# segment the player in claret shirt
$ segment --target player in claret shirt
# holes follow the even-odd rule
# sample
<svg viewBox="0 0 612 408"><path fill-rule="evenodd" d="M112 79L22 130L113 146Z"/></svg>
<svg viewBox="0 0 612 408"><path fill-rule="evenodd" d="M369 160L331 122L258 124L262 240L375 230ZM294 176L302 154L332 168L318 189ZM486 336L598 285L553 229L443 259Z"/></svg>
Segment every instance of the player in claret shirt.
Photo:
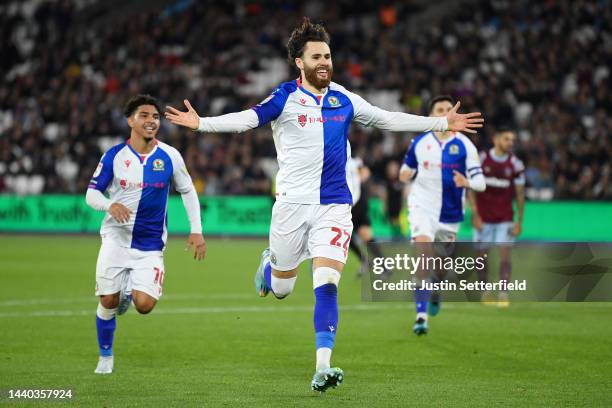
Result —
<svg viewBox="0 0 612 408"><path fill-rule="evenodd" d="M329 36L323 27L304 18L302 24L293 31L287 45L289 61L300 74L296 80L280 84L273 93L253 108L216 117L200 117L188 101L184 101L188 110L183 112L171 107L167 107L166 118L173 123L204 132L241 132L271 123L279 167L276 183L276 201L272 213L269 241L270 247L263 252L255 279L257 293L262 297L271 292L281 300L293 291L299 264L306 259L312 259L315 300L314 321L316 345L316 370L311 384L312 390L323 391L339 384L343 378L343 370L329 366L338 326L337 288L347 257L347 251L352 232L351 207L353 202L347 180L347 166L351 153L347 136L351 122L393 131L440 131L449 130L474 132L474 128L483 127L480 113L458 114L459 103L443 117L423 117L397 112L389 112L373 106L358 95L331 81L333 74L333 67Z"/></svg>
<svg viewBox="0 0 612 408"><path fill-rule="evenodd" d="M515 137L514 132L508 129L500 129L494 135L494 147L481 153L482 167L487 187L485 191L477 194L471 193L469 197L472 208L472 222L474 229L474 241L478 243L483 256L491 246L498 246L500 259L499 274L499 279L509 281L511 272L511 248L515 240L521 233L523 220L525 196L524 190L525 180L523 162L512 153ZM491 293L483 293L483 303L490 305L496 304L501 307L509 307L508 293L502 290L498 295L498 299L495 303ZM488 281L488 268L485 263L485 268L479 271L479 280ZM513 199L516 198L518 213L516 223L514 219Z"/></svg>
<svg viewBox="0 0 612 408"><path fill-rule="evenodd" d="M86 196L86 203L95 210L107 212L100 231L102 243L96 266L96 294L99 298L96 321L100 357L94 373L101 374L111 374L114 368L113 341L116 324L116 316L126 312L132 301L140 314L151 313L161 295L165 272L163 256L167 235L167 205L170 183L180 193L189 219L191 231L187 244L194 247L194 259L202 260L206 249L203 237L198 197L180 153L172 147L156 139L160 123L160 109L156 99L147 95L138 95L127 102L124 112L131 131L129 139L109 149L102 157L91 179Z"/></svg>

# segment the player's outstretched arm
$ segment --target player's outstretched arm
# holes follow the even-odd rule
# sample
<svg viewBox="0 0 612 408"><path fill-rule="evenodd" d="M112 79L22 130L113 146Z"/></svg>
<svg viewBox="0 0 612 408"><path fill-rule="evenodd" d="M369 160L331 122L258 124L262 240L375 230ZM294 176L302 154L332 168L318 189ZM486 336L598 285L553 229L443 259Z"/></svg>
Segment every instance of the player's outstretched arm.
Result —
<svg viewBox="0 0 612 408"><path fill-rule="evenodd" d="M200 117L187 99L185 99L184 103L187 109L186 113L170 106L166 106L165 118L170 122L177 125L186 127L192 130L196 130L202 132L243 132L257 127L260 125L258 116L253 109L223 115L214 117Z"/></svg>
<svg viewBox="0 0 612 408"><path fill-rule="evenodd" d="M448 124L448 129L452 131L470 133L476 133L476 129L482 128L484 121L480 112L475 112L464 114L457 113L461 103L458 101L446 116Z"/></svg>
<svg viewBox="0 0 612 408"><path fill-rule="evenodd" d="M187 99L185 99L184 103L187 109L187 112L180 111L175 108L170 106L166 106L165 116L167 120L176 125L183 126L193 130L197 130L199 126L200 117L196 111Z"/></svg>
<svg viewBox="0 0 612 408"><path fill-rule="evenodd" d="M479 112L464 114L458 113L459 103L456 104L446 117L428 117L398 112L387 111L372 105L356 94L350 93L349 94L355 108L354 120L359 123L365 126L370 126L385 130L396 131L424 132L433 131L444 131L448 130L457 131L462 131L468 133L476 133L476 129L482 127L484 120Z"/></svg>

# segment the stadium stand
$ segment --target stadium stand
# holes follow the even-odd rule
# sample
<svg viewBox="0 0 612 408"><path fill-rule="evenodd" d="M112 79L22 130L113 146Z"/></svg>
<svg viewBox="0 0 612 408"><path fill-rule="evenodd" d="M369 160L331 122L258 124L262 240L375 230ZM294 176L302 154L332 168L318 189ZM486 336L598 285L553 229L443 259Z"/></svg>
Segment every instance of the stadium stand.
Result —
<svg viewBox="0 0 612 408"><path fill-rule="evenodd" d="M0 191L21 194L83 192L102 152L128 134L121 108L130 95L143 92L157 96L163 103L182 105L182 98L189 98L201 115L215 115L248 108L260 101L279 83L295 76L286 62L285 43L291 29L303 14L324 22L331 34L335 69L334 80L384 108L423 114L428 99L435 94L450 93L462 101L464 110L482 110L488 125L473 141L485 149L495 126L514 127L518 133L517 155L526 162L527 197L534 200L567 199L612 200L611 166L612 148L612 104L610 71L612 52L612 10L608 1L465 1L470 6L449 8L427 6L425 1L399 2L364 1L308 2L255 1L223 4L191 1L149 1L145 12L132 1L27 1L0 4ZM161 136L184 153L200 194L269 194L275 169L275 151L269 127L237 135L220 134L203 137L163 123ZM402 159L410 137L354 127L351 136L353 151L373 170L373 192L384 190L386 162Z"/></svg>

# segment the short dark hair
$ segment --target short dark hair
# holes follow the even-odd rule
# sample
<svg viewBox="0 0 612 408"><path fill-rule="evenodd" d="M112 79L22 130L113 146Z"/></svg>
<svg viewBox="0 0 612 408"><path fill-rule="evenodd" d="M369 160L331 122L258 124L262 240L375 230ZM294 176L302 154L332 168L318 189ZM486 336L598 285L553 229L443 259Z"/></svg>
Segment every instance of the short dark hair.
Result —
<svg viewBox="0 0 612 408"><path fill-rule="evenodd" d="M511 133L515 133L514 129L511 127L507 125L499 125L495 130L494 137L499 136L500 134L509 132Z"/></svg>
<svg viewBox="0 0 612 408"><path fill-rule="evenodd" d="M303 17L302 24L294 29L287 44L288 56L289 64L294 65L295 58L299 58L303 56L304 49L308 41L324 42L329 45L330 43L330 36L321 24L312 24L308 17Z"/></svg>
<svg viewBox="0 0 612 408"><path fill-rule="evenodd" d="M157 113L161 115L162 110L161 110L159 101L151 95L145 94L139 94L129 99L124 108L124 114L126 118L131 116L138 108L139 106L146 105L153 105L157 109Z"/></svg>
<svg viewBox="0 0 612 408"><path fill-rule="evenodd" d="M432 112L435 105L436 104L440 102L447 101L451 103L454 107L455 102L451 95L439 95L433 98L432 98L429 104L429 108L428 112L430 113Z"/></svg>

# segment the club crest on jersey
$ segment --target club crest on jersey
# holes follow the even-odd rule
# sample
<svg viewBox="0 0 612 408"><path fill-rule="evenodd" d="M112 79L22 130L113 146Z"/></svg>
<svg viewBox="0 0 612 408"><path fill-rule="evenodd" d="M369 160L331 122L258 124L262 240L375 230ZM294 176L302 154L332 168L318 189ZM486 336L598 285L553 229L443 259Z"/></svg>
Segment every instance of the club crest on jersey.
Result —
<svg viewBox="0 0 612 408"><path fill-rule="evenodd" d="M337 98L333 96L329 96L328 98L328 102L332 107L339 106L340 102L339 102L338 98Z"/></svg>
<svg viewBox="0 0 612 408"><path fill-rule="evenodd" d="M298 122L301 127L304 127L306 125L307 119L307 115L305 114L299 114L298 117Z"/></svg>
<svg viewBox="0 0 612 408"><path fill-rule="evenodd" d="M454 144L449 147L449 154L459 154L459 146L458 146Z"/></svg>
<svg viewBox="0 0 612 408"><path fill-rule="evenodd" d="M163 171L165 166L165 164L163 160L161 159L155 159L153 163L153 170L156 171Z"/></svg>

